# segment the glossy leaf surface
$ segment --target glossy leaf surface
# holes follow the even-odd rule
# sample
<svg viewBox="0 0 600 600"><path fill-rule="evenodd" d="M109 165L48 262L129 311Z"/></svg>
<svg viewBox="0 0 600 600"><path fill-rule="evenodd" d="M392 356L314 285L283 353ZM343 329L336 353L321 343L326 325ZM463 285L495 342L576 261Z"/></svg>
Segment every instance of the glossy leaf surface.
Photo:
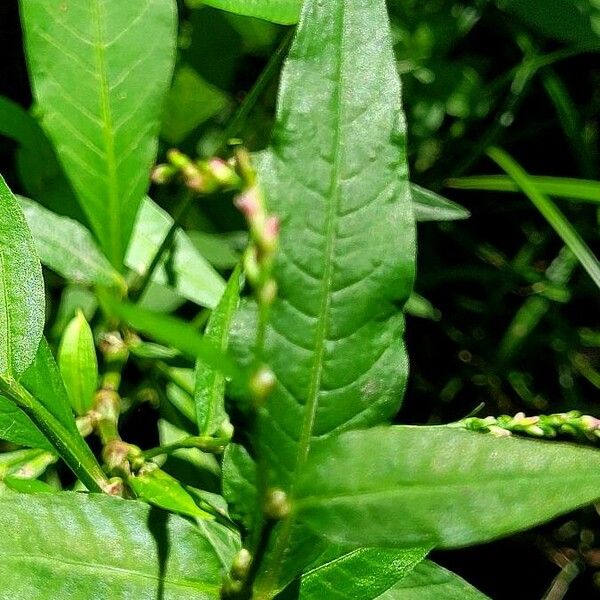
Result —
<svg viewBox="0 0 600 600"><path fill-rule="evenodd" d="M301 0L187 0L187 4L192 7L204 5L210 6L243 15L261 18L277 23L286 24L292 24L297 22L300 13L301 5Z"/></svg>
<svg viewBox="0 0 600 600"><path fill-rule="evenodd" d="M461 578L453 573L426 559L419 564L409 573L390 589L377 598L377 600L485 600L489 598Z"/></svg>
<svg viewBox="0 0 600 600"><path fill-rule="evenodd" d="M423 559L428 552L427 548L401 550L381 548L362 548L337 556L331 557L322 564L302 574L299 600L320 600L324 598L332 600L345 600L349 598L356 600L373 600L414 569Z"/></svg>
<svg viewBox="0 0 600 600"><path fill-rule="evenodd" d="M406 160L404 120L400 103L400 87L391 41L385 0L375 2L310 0L305 3L298 30L283 71L273 146L260 160L259 171L270 209L282 219L280 246L275 272L280 292L272 311L266 346L266 361L274 372L277 381L260 418L258 442L268 484L292 491L314 440L340 431L383 423L398 411L408 371L403 339L404 319L398 308L406 301L412 288L415 254L414 220ZM258 590L265 595L277 587L282 564L294 528L289 520L276 531ZM293 563L296 569L303 567L300 554Z"/></svg>
<svg viewBox="0 0 600 600"><path fill-rule="evenodd" d="M89 285L124 288L125 283L122 277L111 265L99 249L90 232L80 223L67 217L60 216L29 199L20 198L21 207L32 234L36 249L42 263L69 281Z"/></svg>
<svg viewBox="0 0 600 600"><path fill-rule="evenodd" d="M59 349L58 360L60 370L70 402L76 414L83 415L92 407L98 383L98 366L93 335L90 326L80 310L67 326L62 337Z"/></svg>
<svg viewBox="0 0 600 600"><path fill-rule="evenodd" d="M411 191L413 202L415 218L418 221L447 221L465 219L471 215L468 210L456 203L451 201L432 191L415 184L411 184Z"/></svg>
<svg viewBox="0 0 600 600"><path fill-rule="evenodd" d="M31 79L35 96L42 114L42 123L53 143L67 175L73 185L83 209L105 253L116 268L120 268L138 209L149 184L149 169L155 157L162 105L174 63L176 8L172 0L142 0L134 2L118 2L58 0L25 0L20 3Z"/></svg>
<svg viewBox="0 0 600 600"><path fill-rule="evenodd" d="M39 345L34 361L21 377L20 384L10 380L0 379L0 384L3 395L21 409L44 436L52 448L91 491L99 491L106 482L106 478L95 457L79 433L69 403L66 391L57 365L44 337ZM40 447L48 448L47 444ZM35 445L33 439L30 445Z"/></svg>
<svg viewBox="0 0 600 600"><path fill-rule="evenodd" d="M142 469L139 474L128 478L128 483L138 498L158 507L178 514L201 518L210 518L209 514L204 511L197 505L192 497L177 480L160 469L149 466Z"/></svg>
<svg viewBox="0 0 600 600"><path fill-rule="evenodd" d="M8 598L35 598L39 600L66 600L70 598L113 598L123 600L186 600L192 597L199 600L218 599L223 570L220 554L229 552L230 547L223 543L216 544L212 538L234 537L222 527L212 522L204 523L204 534L188 521L135 501L125 501L103 496L66 493L22 495L0 494L0 527L3 533L0 540L0 576L3 594ZM231 553L222 557L231 561Z"/></svg>
<svg viewBox="0 0 600 600"><path fill-rule="evenodd" d="M53 447L35 425L28 416L15 406L14 402L0 395L0 439L31 448L42 448L50 451L54 451Z"/></svg>
<svg viewBox="0 0 600 600"><path fill-rule="evenodd" d="M325 2L309 1L284 70L277 122L271 149L263 158L260 168L270 207L282 220L280 253L275 272L280 294L272 313L266 357L278 380L269 402L261 440L265 457L272 471L272 482L287 487L303 464L314 437L384 421L397 411L406 379L406 357L402 340L403 318L394 303L405 302L412 287L415 246L412 209L404 147L404 124L400 106L400 87L391 46L385 2Z"/></svg>
<svg viewBox="0 0 600 600"><path fill-rule="evenodd" d="M448 427L425 427L395 426L347 433L322 445L313 455L299 488L296 510L299 519L321 534L341 544L400 546L432 545L443 548L458 547L485 542L538 524L600 498L600 451L580 446L471 433Z"/></svg>
<svg viewBox="0 0 600 600"><path fill-rule="evenodd" d="M17 377L23 373L34 359L43 332L45 307L44 292L41 265L35 249L34 243L22 212L16 199L0 175L0 374Z"/></svg>

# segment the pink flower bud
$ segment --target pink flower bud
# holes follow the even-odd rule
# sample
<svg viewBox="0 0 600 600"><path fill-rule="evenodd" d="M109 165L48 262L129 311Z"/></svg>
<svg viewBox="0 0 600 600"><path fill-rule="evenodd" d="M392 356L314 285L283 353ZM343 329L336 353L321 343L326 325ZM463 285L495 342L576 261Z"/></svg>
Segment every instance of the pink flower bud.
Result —
<svg viewBox="0 0 600 600"><path fill-rule="evenodd" d="M228 163L219 158L211 158L208 163L208 171L217 182L225 186L236 186L239 182L239 178L233 169L228 164Z"/></svg>
<svg viewBox="0 0 600 600"><path fill-rule="evenodd" d="M235 200L235 205L244 215L249 222L255 220L260 210L260 202L257 189L253 187L238 196Z"/></svg>

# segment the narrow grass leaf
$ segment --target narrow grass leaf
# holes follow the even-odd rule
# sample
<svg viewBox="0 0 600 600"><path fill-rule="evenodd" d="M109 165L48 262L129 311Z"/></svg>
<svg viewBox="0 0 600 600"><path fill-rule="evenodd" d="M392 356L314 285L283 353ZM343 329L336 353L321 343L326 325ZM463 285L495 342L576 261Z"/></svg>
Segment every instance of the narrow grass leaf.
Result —
<svg viewBox="0 0 600 600"><path fill-rule="evenodd" d="M513 180L531 201L577 258L597 286L600 287L600 262L573 226L548 196L541 191L530 177L516 161L500 148L492 148L488 150L488 154Z"/></svg>
<svg viewBox="0 0 600 600"><path fill-rule="evenodd" d="M530 181L535 185L540 192L558 198L595 204L600 204L600 182L591 180L545 176L529 176ZM522 192L521 188L509 175L479 175L466 177L447 179L446 184L449 188L483 191Z"/></svg>

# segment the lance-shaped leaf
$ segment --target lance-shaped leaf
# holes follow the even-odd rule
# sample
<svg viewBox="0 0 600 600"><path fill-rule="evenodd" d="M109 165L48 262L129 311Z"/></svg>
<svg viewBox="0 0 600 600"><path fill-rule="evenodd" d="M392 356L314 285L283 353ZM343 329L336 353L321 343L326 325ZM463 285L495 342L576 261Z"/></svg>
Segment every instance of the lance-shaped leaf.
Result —
<svg viewBox="0 0 600 600"><path fill-rule="evenodd" d="M127 482L138 498L163 509L180 514L203 519L212 518L210 514L200 508L189 493L176 479L152 464L148 464L141 469L139 473L128 478Z"/></svg>
<svg viewBox="0 0 600 600"><path fill-rule="evenodd" d="M455 574L426 559L419 564L407 575L399 580L397 584L377 598L378 600L490 600L482 593Z"/></svg>
<svg viewBox="0 0 600 600"><path fill-rule="evenodd" d="M272 310L266 346L266 360L273 370L277 381L260 417L258 442L267 482L289 492L301 471L314 440L347 429L365 427L386 421L396 412L402 399L407 373L407 361L402 338L404 323L400 308L409 296L414 276L415 234L405 149L405 125L400 103L400 84L396 68L385 1L333 0L326 2L306 1L295 40L283 72L273 144L261 161L259 170L271 210L280 216L282 222L279 254L275 272L280 294ZM275 581L294 528L286 522L279 530L263 569L267 579L259 585L265 596Z"/></svg>
<svg viewBox="0 0 600 600"><path fill-rule="evenodd" d="M196 7L204 5L210 6L242 15L250 16L260 18L282 24L292 24L297 22L302 4L302 0L185 0L189 7Z"/></svg>
<svg viewBox="0 0 600 600"><path fill-rule="evenodd" d="M334 549L319 560L319 565L310 569L301 576L299 600L320 600L324 598L331 600L344 600L350 598L354 600L374 600L391 587L400 579L407 575L421 562L428 552L428 548L402 549L380 548L362 548L341 554Z"/></svg>
<svg viewBox="0 0 600 600"><path fill-rule="evenodd" d="M531 527L600 498L600 450L560 443L520 439L461 431L450 427L395 426L348 433L323 443L312 456L298 489L295 511L299 520L337 543L354 545L413 546L430 544L442 548L460 547L484 542Z"/></svg>
<svg viewBox="0 0 600 600"><path fill-rule="evenodd" d="M273 308L266 353L278 381L269 401L260 441L273 483L287 488L301 469L314 438L347 429L367 426L385 421L398 411L408 368L402 339L403 319L397 305L407 300L413 283L415 252L414 225L406 161L404 122L400 105L400 86L393 55L385 3L334 0L326 3L308 0L283 76L277 123L271 149L263 158L260 170L269 205L282 221L280 248L276 271L280 297Z"/></svg>
<svg viewBox="0 0 600 600"><path fill-rule="evenodd" d="M82 312L78 311L77 315L70 321L65 330L60 344L58 358L59 367L71 405L77 415L82 415L92 408L98 381L98 366L93 334L89 325Z"/></svg>
<svg viewBox="0 0 600 600"><path fill-rule="evenodd" d="M21 207L31 231L38 254L42 263L69 281L82 284L124 288L126 284L121 275L113 268L97 246L90 232L80 223L67 217L60 216L29 199L20 198Z"/></svg>
<svg viewBox="0 0 600 600"><path fill-rule="evenodd" d="M44 294L44 287L40 262L37 256L33 240L17 201L0 175L0 375L19 376L24 372L34 359L43 332L45 307Z"/></svg>
<svg viewBox="0 0 600 600"><path fill-rule="evenodd" d="M200 435L215 435L230 423L225 409L225 378L223 374L198 360L195 369L195 388L194 393L198 426ZM227 351L229 335L232 319L239 302L240 294L240 271L237 267L231 276L220 302L211 315L205 330L205 338L216 344L223 353Z"/></svg>
<svg viewBox="0 0 600 600"><path fill-rule="evenodd" d="M113 598L143 600L186 600L190 598L218 600L224 570L223 563L231 561L238 543L233 533L213 522L205 522L201 531L185 519L135 501L125 501L103 496L66 493L25 495L8 493L0 495L0 579L2 583L2 595L7 598L34 598L38 600L53 600L65 598Z"/></svg>
<svg viewBox="0 0 600 600"><path fill-rule="evenodd" d="M22 0L21 7L27 54L34 93L42 115L42 123L53 143L67 175L73 185L83 209L105 253L116 268L121 268L125 251L137 211L149 184L148 174L156 152L163 98L168 88L174 60L176 11L174 0L139 0L135 2L120 2L57 0Z"/></svg>
<svg viewBox="0 0 600 600"><path fill-rule="evenodd" d="M415 184L411 184L411 191L414 204L414 212L416 221L449 221L469 218L470 214L468 210L456 203L451 201L432 191Z"/></svg>

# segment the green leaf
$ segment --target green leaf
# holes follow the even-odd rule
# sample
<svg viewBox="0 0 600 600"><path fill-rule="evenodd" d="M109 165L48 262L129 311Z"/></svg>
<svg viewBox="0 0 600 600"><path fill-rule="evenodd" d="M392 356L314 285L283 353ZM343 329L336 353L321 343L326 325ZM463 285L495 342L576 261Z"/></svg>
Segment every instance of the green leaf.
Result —
<svg viewBox="0 0 600 600"><path fill-rule="evenodd" d="M412 571L386 592L377 598L378 600L490 600L486 596L455 574L426 559L416 566Z"/></svg>
<svg viewBox="0 0 600 600"><path fill-rule="evenodd" d="M442 548L460 547L484 542L531 527L600 498L600 451L556 442L543 442L459 431L449 427L394 426L346 433L337 438L323 443L313 455L298 487L295 511L299 520L336 543L363 546L409 546L431 545Z"/></svg>
<svg viewBox="0 0 600 600"><path fill-rule="evenodd" d="M34 361L21 377L20 383L9 377L0 376L0 393L26 414L38 430L43 433L53 449L91 491L101 491L106 483L106 477L93 454L79 433L70 406L60 373L46 340L42 338ZM43 444L42 448L47 448L49 444Z"/></svg>
<svg viewBox="0 0 600 600"><path fill-rule="evenodd" d="M128 478L127 482L138 498L163 509L180 514L203 519L212 518L210 514L201 509L196 503L192 497L177 480L158 468L155 464L149 464L141 469L139 473Z"/></svg>
<svg viewBox="0 0 600 600"><path fill-rule="evenodd" d="M52 158L53 153L43 132L35 119L23 108L18 104L3 96L0 96L0 135L5 136L16 141L21 145L44 155Z"/></svg>
<svg viewBox="0 0 600 600"><path fill-rule="evenodd" d="M214 234L198 231L188 231L187 234L191 241L201 254L205 258L215 267L219 269L231 269L235 267L240 260L241 252L245 247L247 243L248 237L247 233L242 231L236 232Z"/></svg>
<svg viewBox="0 0 600 600"><path fill-rule="evenodd" d="M16 153L16 164L20 178L28 194L41 202L55 212L85 220L84 216L72 190L62 171L55 153L46 135L35 118L22 107L3 97L0 97L0 135L5 135L16 141L20 145Z"/></svg>
<svg viewBox="0 0 600 600"><path fill-rule="evenodd" d="M194 395L196 406L197 421L200 435L215 435L229 425L229 420L225 407L225 378L223 374L198 360L195 369L195 384ZM238 266L233 272L221 299L219 303L211 315L207 324L204 338L214 343L223 352L227 352L229 335L232 320L239 303L240 297L241 274Z"/></svg>
<svg viewBox="0 0 600 600"><path fill-rule="evenodd" d="M506 11L519 17L530 26L547 36L561 41L579 44L588 42L600 44L600 5L594 0L553 0L549 2L545 0L498 0L499 6Z"/></svg>
<svg viewBox="0 0 600 600"><path fill-rule="evenodd" d="M34 93L42 115L42 124L56 148L60 160L77 193L82 207L103 249L115 268L120 269L136 215L149 183L148 173L155 156L163 100L169 84L175 56L176 9L174 0L144 0L131 3L105 2L98 0L82 3L59 0L25 0L20 3L25 35L26 49Z"/></svg>
<svg viewBox="0 0 600 600"><path fill-rule="evenodd" d="M171 251L167 253L159 268L155 271L152 280L156 283L168 286L181 296L202 306L213 308L217 305L224 291L225 284L222 278L199 252L183 230L178 228ZM147 197L141 206L125 261L126 265L141 275L145 273L151 263L157 249L167 235L173 223L171 216Z"/></svg>
<svg viewBox="0 0 600 600"><path fill-rule="evenodd" d="M54 447L48 441L27 415L23 412L10 400L0 394L0 439L8 441L21 446L44 449L50 451L54 451Z"/></svg>
<svg viewBox="0 0 600 600"><path fill-rule="evenodd" d="M228 504L231 518L242 523L247 530L251 531L253 527L258 505L256 464L245 448L239 444L229 443L225 450L222 463L222 482L223 494Z"/></svg>
<svg viewBox="0 0 600 600"><path fill-rule="evenodd" d="M268 484L288 491L301 472L314 440L348 429L366 427L389 420L398 410L406 383L407 362L403 341L404 319L397 307L407 300L413 284L415 253L415 233L405 148L405 126L400 104L400 90L385 1L360 2L307 0L298 30L283 72L276 127L271 149L262 157L259 170L271 210L281 218L280 249L275 271L280 293L271 313L265 357L277 380L260 416L258 445ZM284 523L264 565L261 592L274 584L293 529Z"/></svg>
<svg viewBox="0 0 600 600"><path fill-rule="evenodd" d="M217 600L224 572L223 561L229 563L238 544L234 534L214 522L203 522L202 531L186 520L135 501L125 501L105 496L64 493L24 495L9 493L0 495L0 578L5 598L34 598L38 600L55 600L71 598L107 598L139 600L187 600L192 597L201 600Z"/></svg>
<svg viewBox="0 0 600 600"><path fill-rule="evenodd" d="M98 366L93 334L89 325L82 312L78 311L77 315L72 319L65 330L59 347L58 360L60 370L71 405L76 414L82 415L91 409L98 384Z"/></svg>
<svg viewBox="0 0 600 600"><path fill-rule="evenodd" d="M242 15L260 18L282 24L293 24L297 22L299 17L302 0L186 0L186 4L193 8L205 5L210 6L231 12Z"/></svg>
<svg viewBox="0 0 600 600"><path fill-rule="evenodd" d="M524 169L505 152L499 148L492 148L488 150L488 155L509 175L562 239L565 244L574 254L597 286L600 287L600 262L576 230L550 198L539 189Z"/></svg>
<svg viewBox="0 0 600 600"><path fill-rule="evenodd" d="M184 321L171 316L158 313L142 308L138 305L118 301L106 294L101 294L101 301L108 312L120 318L139 331L152 337L161 343L166 344L180 351L188 357L201 360L209 366L227 376L241 379L241 375L237 366L220 348L215 342L206 338L198 333L196 329Z"/></svg>
<svg viewBox="0 0 600 600"><path fill-rule="evenodd" d="M41 339L34 361L20 379L20 383L32 394L70 431L78 434L78 430L73 416L65 387L57 364L50 348L45 338Z"/></svg>
<svg viewBox="0 0 600 600"><path fill-rule="evenodd" d="M418 548L405 550L382 548L361 548L340 555L336 552L328 551L327 560L320 559L321 564L303 574L301 580L299 600L321 600L325 598L329 600L345 600L351 598L355 600L374 600L400 579L408 574L421 562L428 552L428 548Z"/></svg>
<svg viewBox="0 0 600 600"><path fill-rule="evenodd" d="M67 217L62 217L46 209L36 202L20 197L20 201L23 212L32 234L36 249L42 263L69 281L89 285L97 285L126 289L126 284L121 275L113 268L97 246L90 232L80 223Z"/></svg>
<svg viewBox="0 0 600 600"><path fill-rule="evenodd" d="M415 218L418 221L449 221L469 218L470 214L468 210L456 203L449 200L434 192L421 187L415 184L411 184L411 190L413 202Z"/></svg>
<svg viewBox="0 0 600 600"><path fill-rule="evenodd" d="M166 98L161 134L164 139L171 144L178 144L200 125L226 108L229 103L227 95L221 90L207 82L191 67L183 65L176 72L172 86Z"/></svg>
<svg viewBox="0 0 600 600"><path fill-rule="evenodd" d="M0 375L19 376L26 370L33 360L43 333L45 307L44 286L40 261L37 256L32 237L18 203L0 175Z"/></svg>
<svg viewBox="0 0 600 600"><path fill-rule="evenodd" d="M568 200L587 202L600 205L600 182L591 180L545 176L529 176L530 181L537 187L539 191L547 195ZM481 175L449 179L445 182L448 187L459 189L486 191L523 192L518 184L508 175Z"/></svg>
<svg viewBox="0 0 600 600"><path fill-rule="evenodd" d="M260 171L271 209L282 218L280 251L275 273L280 293L272 312L266 358L278 381L269 399L260 442L271 473L271 483L287 488L301 469L313 439L346 429L363 427L387 420L397 412L406 381L406 358L402 337L404 323L396 305L407 300L413 283L415 252L414 223L407 172L404 123L400 105L400 91L384 0L366 4L336 0L321 4L315 0L306 2L304 16L284 69L276 129L271 150L263 157Z"/></svg>

